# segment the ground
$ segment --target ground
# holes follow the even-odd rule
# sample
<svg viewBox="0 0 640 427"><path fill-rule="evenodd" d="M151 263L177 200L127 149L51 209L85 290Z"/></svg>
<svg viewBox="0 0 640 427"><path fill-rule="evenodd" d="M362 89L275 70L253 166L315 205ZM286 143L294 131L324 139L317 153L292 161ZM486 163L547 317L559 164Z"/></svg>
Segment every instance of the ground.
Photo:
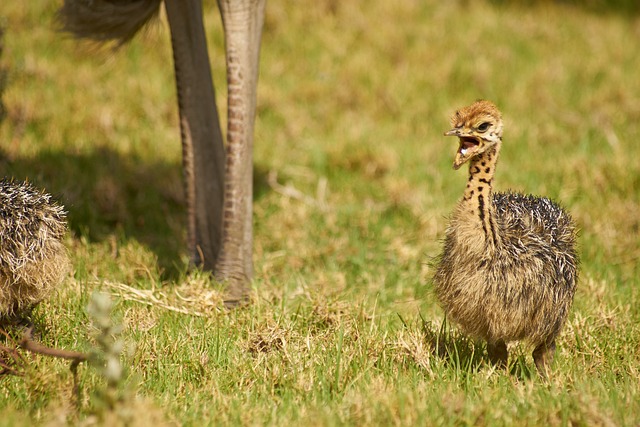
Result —
<svg viewBox="0 0 640 427"><path fill-rule="evenodd" d="M7 115L0 125L0 169L4 176L26 179L52 193L67 207L71 232L66 240L74 268L55 295L34 310L33 319L45 344L86 352L97 346L86 308L93 291L107 292L114 302L113 322L123 327L125 380L119 386L132 412L155 415L153 424L342 425L634 425L640 423L640 268L640 145L640 56L633 41L640 37L640 14L632 2L540 2L371 0L365 8L357 2L315 1L298 8L283 0L268 1L261 61L255 148L254 246L255 275L251 305L231 312L221 310L220 289L204 274L187 272L186 221L181 179L179 133L168 28L164 17L118 53L82 45L55 31L55 2L37 0L2 4L0 23L5 29L1 66L8 72L3 97ZM581 272L574 306L558 342L557 356L548 384L537 378L528 348L513 347L510 373L496 371L486 363L485 346L460 336L444 319L430 286L431 262L439 252L448 216L465 187L466 172L451 169L457 142L443 137L451 112L479 98L494 100L505 116L504 142L494 186L553 198L571 212L580 229ZM75 395L68 362L28 355L23 377L1 377L3 425L43 425L66 421L89 424L98 416L120 416L101 407L98 392L106 387L99 368L79 366L79 395ZM214 2L205 1L205 16L219 105L225 106L223 46L220 22Z"/></svg>

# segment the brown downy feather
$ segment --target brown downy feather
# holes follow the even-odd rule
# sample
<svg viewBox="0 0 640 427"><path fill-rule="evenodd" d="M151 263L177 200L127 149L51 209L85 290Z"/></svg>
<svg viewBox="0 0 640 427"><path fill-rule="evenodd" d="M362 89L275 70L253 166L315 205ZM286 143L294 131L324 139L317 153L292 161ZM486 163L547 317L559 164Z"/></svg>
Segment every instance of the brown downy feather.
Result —
<svg viewBox="0 0 640 427"><path fill-rule="evenodd" d="M453 129L444 135L458 136L460 144L456 157L455 168L469 160L469 178L464 196L454 211L445 238L444 247L437 266L434 278L435 291L447 315L467 334L487 341L491 359L497 363L506 364L507 351L506 342L522 340L534 346L534 359L541 374L545 375L548 363L552 360L555 341L567 317L576 289L578 257L575 249L576 229L570 215L549 199L514 193L492 193L492 180L502 141L502 119L496 107L487 101L479 101L457 112L452 119Z"/></svg>
<svg viewBox="0 0 640 427"><path fill-rule="evenodd" d="M60 284L69 266L68 255L62 241L67 229L65 212L62 207L51 200L51 196L36 189L28 183L19 183L4 179L0 181L0 318L21 313L39 302Z"/></svg>

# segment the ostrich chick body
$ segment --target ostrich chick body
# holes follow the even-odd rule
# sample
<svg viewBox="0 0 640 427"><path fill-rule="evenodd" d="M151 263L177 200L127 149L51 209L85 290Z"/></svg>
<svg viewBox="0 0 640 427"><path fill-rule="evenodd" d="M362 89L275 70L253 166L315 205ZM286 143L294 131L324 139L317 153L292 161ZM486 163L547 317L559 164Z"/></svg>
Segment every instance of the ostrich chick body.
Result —
<svg viewBox="0 0 640 427"><path fill-rule="evenodd" d="M28 183L19 183L4 179L0 183L0 317L22 314L47 296L61 281L69 265L67 252L61 240L67 231L66 215L62 207L52 201L51 196L36 189Z"/></svg>
<svg viewBox="0 0 640 427"><path fill-rule="evenodd" d="M489 356L492 362L506 367L508 353L506 343L523 339L534 347L533 356L538 371L545 377L555 350L555 341L565 321L575 293L578 261L575 249L576 233L572 219L566 212L549 199L514 193L492 193L492 180L502 141L502 119L497 107L489 101L479 101L457 111L451 119L452 129L444 135L458 137L460 143L454 162L455 170L469 161L469 177L463 198L454 210L445 238L444 247L434 277L435 291L446 314L469 335L486 340Z"/></svg>

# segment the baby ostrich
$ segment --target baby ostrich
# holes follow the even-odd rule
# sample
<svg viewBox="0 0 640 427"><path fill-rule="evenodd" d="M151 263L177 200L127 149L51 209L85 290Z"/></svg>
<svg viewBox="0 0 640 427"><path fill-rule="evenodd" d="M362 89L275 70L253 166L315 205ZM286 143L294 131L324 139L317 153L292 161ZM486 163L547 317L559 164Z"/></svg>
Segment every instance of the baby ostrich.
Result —
<svg viewBox="0 0 640 427"><path fill-rule="evenodd" d="M451 119L452 128L444 135L459 137L459 147L453 165L456 170L469 160L469 176L464 195L453 213L446 234L443 250L434 277L435 291L446 314L469 335L486 340L489 358L493 363L506 367L508 353L506 343L523 339L534 347L533 356L537 368L542 376L546 376L549 363L553 360L556 339L568 314L575 293L578 261L575 248L576 232L572 219L568 214L549 199L514 193L492 193L492 181L502 141L503 125L500 112L492 102L481 100L456 112Z"/></svg>
<svg viewBox="0 0 640 427"><path fill-rule="evenodd" d="M36 189L28 183L18 183L4 179L0 181L0 318L8 318L12 316L20 316L40 301L61 282L68 266L68 259L66 251L61 241L67 229L66 224L65 213L62 207L51 201L51 196Z"/></svg>

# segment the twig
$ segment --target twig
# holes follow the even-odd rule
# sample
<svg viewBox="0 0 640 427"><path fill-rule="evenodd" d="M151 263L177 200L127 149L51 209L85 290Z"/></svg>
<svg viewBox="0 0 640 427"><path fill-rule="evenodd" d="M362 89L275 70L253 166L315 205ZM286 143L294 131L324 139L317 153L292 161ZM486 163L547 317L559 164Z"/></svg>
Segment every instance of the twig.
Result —
<svg viewBox="0 0 640 427"><path fill-rule="evenodd" d="M108 282L104 282L105 285L119 291L119 295L126 300L136 302L145 305L163 308L163 309L183 314L201 317L206 317L206 314L197 310L189 310L184 308L173 306L163 301L154 295L152 291L136 289L121 283Z"/></svg>
<svg viewBox="0 0 640 427"><path fill-rule="evenodd" d="M289 184L285 186L279 183L277 179L277 171L271 170L268 175L267 180L270 187L275 191L285 196L302 202L306 204L317 208L322 211L326 211L327 207L323 200L326 193L326 179L320 181L318 188L318 196L322 198L319 200L313 198L305 194L291 185Z"/></svg>
<svg viewBox="0 0 640 427"><path fill-rule="evenodd" d="M9 375L21 376L21 372L12 366L19 366L19 367L24 365L24 358L17 352L15 348L9 348L5 346L0 346L0 353L3 353L2 358L0 358L0 376ZM10 360L6 360L6 356L10 356Z"/></svg>
<svg viewBox="0 0 640 427"><path fill-rule="evenodd" d="M80 360L75 359L77 360L73 360L70 366L70 370L72 374L73 380L73 394L75 397L75 406L78 411L81 406L81 393L80 384L78 378L78 370L77 370Z"/></svg>
<svg viewBox="0 0 640 427"><path fill-rule="evenodd" d="M0 376L7 375L22 375L20 368L25 366L27 363L24 357L17 350L22 349L31 353L68 360L72 361L71 366L71 370L74 376L74 383L78 383L76 377L78 364L88 359L88 355L84 353L48 347L33 340L33 328L28 328L24 333L20 342L16 343L5 330L0 329L0 335L3 335L7 341L15 343L12 347L0 345L0 351L3 355L0 359Z"/></svg>
<svg viewBox="0 0 640 427"><path fill-rule="evenodd" d="M0 372L0 376L9 375L14 375L18 376L22 374L19 369L15 369L14 366L21 367L25 365L26 363L23 356L18 352L16 348L0 345L0 354L3 354L0 358L0 366L2 369ZM12 338L4 329L0 329L0 333L4 336L5 340L11 342Z"/></svg>
<svg viewBox="0 0 640 427"><path fill-rule="evenodd" d="M73 364L77 364L88 359L88 355L84 353L79 352L48 347L41 344L33 340L32 333L32 328L28 328L23 335L22 340L18 343L18 347L35 354L37 354L74 361Z"/></svg>

